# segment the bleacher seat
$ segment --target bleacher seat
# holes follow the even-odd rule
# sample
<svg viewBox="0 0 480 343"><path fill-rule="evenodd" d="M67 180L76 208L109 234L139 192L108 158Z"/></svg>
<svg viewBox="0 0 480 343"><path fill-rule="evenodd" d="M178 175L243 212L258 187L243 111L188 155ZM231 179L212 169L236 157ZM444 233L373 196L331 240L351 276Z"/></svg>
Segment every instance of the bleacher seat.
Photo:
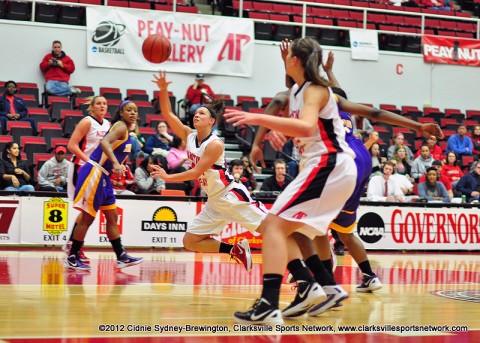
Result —
<svg viewBox="0 0 480 343"><path fill-rule="evenodd" d="M30 124L29 122L23 121L7 121L7 127L6 129L8 134L9 134L13 137L13 141L15 142L19 142L20 141L20 137L25 136L31 136L33 133L33 129Z"/></svg>
<svg viewBox="0 0 480 343"><path fill-rule="evenodd" d="M50 95L49 97L48 95L48 110L52 121L60 121L61 119L61 110L67 109L71 109L71 105L70 100L68 97L64 97L54 96Z"/></svg>
<svg viewBox="0 0 480 343"><path fill-rule="evenodd" d="M157 132L158 131L154 128L150 127L139 127L138 130L140 134L144 137L145 141L147 141L149 137L156 134Z"/></svg>
<svg viewBox="0 0 480 343"><path fill-rule="evenodd" d="M149 101L148 95L146 91L147 90L137 89L127 89L127 98L131 100L132 101Z"/></svg>
<svg viewBox="0 0 480 343"><path fill-rule="evenodd" d="M17 96L21 94L29 94L34 96L37 102L37 106L35 107L38 107L39 99L39 89L37 84L36 83L26 82L17 82L17 92L18 92Z"/></svg>
<svg viewBox="0 0 480 343"><path fill-rule="evenodd" d="M59 8L59 6L55 4L47 3L42 3L38 2L40 3L36 3L35 10L35 21L39 22L52 23L56 23L58 19L57 19Z"/></svg>
<svg viewBox="0 0 480 343"><path fill-rule="evenodd" d="M63 135L66 137L70 137L70 136L73 132L76 126L84 117L82 111L78 110L63 110L61 111L62 125Z"/></svg>
<svg viewBox="0 0 480 343"><path fill-rule="evenodd" d="M33 161L34 171L38 172L46 161L47 161L54 156L50 153L34 153L33 156Z"/></svg>
<svg viewBox="0 0 480 343"><path fill-rule="evenodd" d="M121 92L119 88L105 87L100 87L99 92L100 90L100 94L106 98L108 100L123 100Z"/></svg>
<svg viewBox="0 0 480 343"><path fill-rule="evenodd" d="M47 150L50 150L51 146L51 142L52 138L62 138L63 136L63 130L60 123L46 122L40 122L39 124L38 122L38 127L39 135L45 138L47 145Z"/></svg>
<svg viewBox="0 0 480 343"><path fill-rule="evenodd" d="M8 135L0 135L0 151L3 151L5 144L6 144L13 141L13 137Z"/></svg>
<svg viewBox="0 0 480 343"><path fill-rule="evenodd" d="M34 163L33 157L34 153L47 153L47 146L45 138L40 136L22 136L20 140L20 144L24 152L27 156L28 164L31 167Z"/></svg>
<svg viewBox="0 0 480 343"><path fill-rule="evenodd" d="M58 24L77 25L85 25L85 11L84 7L76 6L63 5L59 7L58 17Z"/></svg>
<svg viewBox="0 0 480 343"><path fill-rule="evenodd" d="M5 14L4 16L6 19L24 21L29 21L31 16L31 4L30 2L22 1L9 1L6 7Z"/></svg>
<svg viewBox="0 0 480 343"><path fill-rule="evenodd" d="M53 150L55 147L59 146L63 146L67 147L68 145L69 139L67 138L62 138L52 137L51 140L49 148L49 151Z"/></svg>
<svg viewBox="0 0 480 343"><path fill-rule="evenodd" d="M28 116L36 120L37 123L44 122L50 122L50 117L48 113L47 109L43 108L29 108L28 111Z"/></svg>

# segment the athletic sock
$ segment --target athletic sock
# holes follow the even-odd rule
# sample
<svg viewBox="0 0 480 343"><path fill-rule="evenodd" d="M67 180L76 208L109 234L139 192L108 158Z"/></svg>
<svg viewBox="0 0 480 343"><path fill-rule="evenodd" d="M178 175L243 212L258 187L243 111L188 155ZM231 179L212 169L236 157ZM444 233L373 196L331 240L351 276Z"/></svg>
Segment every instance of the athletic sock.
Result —
<svg viewBox="0 0 480 343"><path fill-rule="evenodd" d="M69 241L73 242L74 232L77 226L77 223L75 223L72 229L72 231L70 235Z"/></svg>
<svg viewBox="0 0 480 343"><path fill-rule="evenodd" d="M322 286L329 285L336 285L335 281L332 274L328 271L320 259L318 255L314 254L304 261L312 272L313 272L315 281Z"/></svg>
<svg viewBox="0 0 480 343"><path fill-rule="evenodd" d="M315 281L305 263L302 259L297 259L290 261L287 266L288 271L289 270L293 277L295 281L305 281L309 283Z"/></svg>
<svg viewBox="0 0 480 343"><path fill-rule="evenodd" d="M264 274L263 277L263 287L261 297L268 301L274 307L278 308L279 300L279 296L281 284L284 275L276 274Z"/></svg>
<svg viewBox="0 0 480 343"><path fill-rule="evenodd" d="M121 242L121 237L118 238L110 241L111 244L117 257L117 259L119 259L121 255L125 252L125 250Z"/></svg>
<svg viewBox="0 0 480 343"><path fill-rule="evenodd" d="M333 275L333 267L332 260L330 259L326 260L321 260L321 262L324 266L327 271L332 275ZM307 265L308 267L308 264L306 261Z"/></svg>
<svg viewBox="0 0 480 343"><path fill-rule="evenodd" d="M223 242L220 243L219 252L221 253L225 253L230 254L231 250L233 247L234 246Z"/></svg>
<svg viewBox="0 0 480 343"><path fill-rule="evenodd" d="M78 254L80 250L84 243L83 241L79 241L74 239L72 241L72 246L69 254L72 255L78 256Z"/></svg>
<svg viewBox="0 0 480 343"><path fill-rule="evenodd" d="M363 274L366 274L370 276L375 275L376 274L372 271L369 260L367 258L367 260L358 264L358 265L361 270Z"/></svg>

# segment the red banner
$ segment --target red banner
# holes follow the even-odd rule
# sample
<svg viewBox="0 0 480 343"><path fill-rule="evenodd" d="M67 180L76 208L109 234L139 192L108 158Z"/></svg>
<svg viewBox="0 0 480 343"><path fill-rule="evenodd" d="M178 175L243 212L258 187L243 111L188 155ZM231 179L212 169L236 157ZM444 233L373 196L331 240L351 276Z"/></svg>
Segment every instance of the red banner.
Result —
<svg viewBox="0 0 480 343"><path fill-rule="evenodd" d="M422 39L424 62L474 66L480 66L480 41L478 40L465 39L454 37L447 37L429 36L425 35Z"/></svg>

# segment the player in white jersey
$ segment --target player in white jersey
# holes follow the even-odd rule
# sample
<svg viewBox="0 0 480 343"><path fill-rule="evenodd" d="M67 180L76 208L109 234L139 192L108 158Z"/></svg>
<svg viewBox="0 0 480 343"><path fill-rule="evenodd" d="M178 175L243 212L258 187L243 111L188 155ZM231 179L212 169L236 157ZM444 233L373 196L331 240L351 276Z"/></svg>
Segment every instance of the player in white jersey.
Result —
<svg viewBox="0 0 480 343"><path fill-rule="evenodd" d="M237 222L250 231L255 231L267 213L263 205L255 201L250 197L248 189L242 183L236 183L226 167L225 154L223 142L213 132L213 128L217 121L217 116L223 112L224 105L222 100L218 99L214 100L209 104L198 108L193 118L193 124L197 132L182 123L172 112L168 95L168 84L165 72L160 72L159 77L155 76L155 81L160 89L159 100L162 114L166 119L173 132L186 143L188 157L192 162L192 168L184 172L173 174L167 174L160 166L155 166L156 171L151 174L155 177L159 177L167 181L184 181L197 180L208 197L207 203L188 228L183 240L184 247L188 250L202 252L217 252L228 253L233 258L244 265L247 271L251 271L252 263L249 245L246 239L234 245L227 244L212 238L211 235L220 233L230 221Z"/></svg>
<svg viewBox="0 0 480 343"><path fill-rule="evenodd" d="M108 107L106 98L102 96L94 96L89 101L89 105L88 109L89 115L84 118L78 123L69 140L68 149L73 155L71 167L68 172L68 188L67 186L68 197L73 201L76 184L78 171L83 164L89 161L90 154L95 150L110 127L110 122L104 118L107 113ZM81 212L77 217L68 241L62 249L69 255L74 229L81 220ZM80 258L82 262L87 263L90 261L85 255L82 248L80 252Z"/></svg>
<svg viewBox="0 0 480 343"><path fill-rule="evenodd" d="M298 246L290 235L294 232L300 232L312 238L318 235L324 235L331 221L337 216L354 189L356 181L356 171L353 152L345 142L345 133L332 92L328 87L328 81L320 77L319 70L322 59L322 51L317 41L311 38L302 38L290 43L285 61L286 72L295 82L289 101L289 118L285 118L241 112L226 113L227 122L234 122L235 126L247 123L264 126L293 138L301 158L301 171L297 177L278 198L259 229L263 236L263 287L261 296L247 312L235 312L235 319L240 323L267 324L283 323L282 314L278 308L279 294L285 267L291 270L298 285L298 291L295 299L283 312L283 316L299 315L305 313L312 307L325 299L325 295L320 286L316 283L301 259L302 255Z"/></svg>

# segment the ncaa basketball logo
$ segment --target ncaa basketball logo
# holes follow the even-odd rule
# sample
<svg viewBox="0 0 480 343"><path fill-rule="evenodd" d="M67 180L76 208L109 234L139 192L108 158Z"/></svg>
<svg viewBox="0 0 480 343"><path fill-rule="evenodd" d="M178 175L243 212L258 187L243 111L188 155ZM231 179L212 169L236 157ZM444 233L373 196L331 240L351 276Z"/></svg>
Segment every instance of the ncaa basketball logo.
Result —
<svg viewBox="0 0 480 343"><path fill-rule="evenodd" d="M105 47L112 47L116 45L125 32L126 26L122 24L117 24L112 21L108 20L107 21L103 21L99 23L95 30L94 36L92 38L92 42L99 44Z"/></svg>
<svg viewBox="0 0 480 343"><path fill-rule="evenodd" d="M363 215L358 222L357 227L357 231L358 235L364 242L372 244L377 242L383 238L385 231L385 227L383 219L376 213L369 212Z"/></svg>

